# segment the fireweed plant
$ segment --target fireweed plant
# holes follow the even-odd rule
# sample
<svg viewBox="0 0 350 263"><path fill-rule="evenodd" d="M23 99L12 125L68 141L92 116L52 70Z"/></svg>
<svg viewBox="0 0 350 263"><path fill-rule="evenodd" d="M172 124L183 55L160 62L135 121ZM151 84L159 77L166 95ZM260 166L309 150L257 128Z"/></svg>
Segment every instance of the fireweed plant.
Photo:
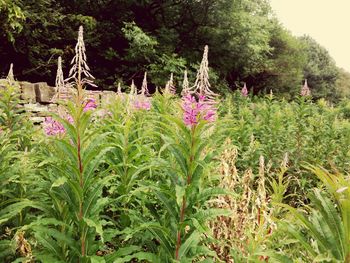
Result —
<svg viewBox="0 0 350 263"><path fill-rule="evenodd" d="M33 139L36 134L33 126L28 119L28 117L19 106L20 100L18 91L19 87L17 83L12 80L3 84L6 86L0 89L0 180L1 187L0 194L0 261L5 262L11 262L17 258L24 257L22 258L32 259L32 254L27 234L19 230L22 226L28 224L34 220L36 215L32 208L40 195L40 189L33 187L32 182L36 180L37 168L38 163L34 153L36 147L36 143Z"/></svg>
<svg viewBox="0 0 350 263"><path fill-rule="evenodd" d="M63 106L66 113L65 118L53 114L54 121L61 125L56 131L60 136L51 136L47 138L47 149L42 149L44 161L41 172L45 179L46 205L43 209L43 213L37 220L25 227L32 232L38 244L34 249L35 257L43 262L91 262L97 257L96 252L104 241L100 215L107 201L102 195L102 189L111 178L98 168L103 162L103 158L108 149L104 144L105 134L98 133L90 128L93 110L96 106L93 100L84 99L84 85L92 83L85 77L90 77L86 63L85 48L82 37L83 31L80 27L75 57L70 79L74 79L74 86L76 90L75 103L68 102ZM57 126L52 125L53 135Z"/></svg>
<svg viewBox="0 0 350 263"><path fill-rule="evenodd" d="M135 231L150 231L159 244L159 248L154 251L158 262L191 262L195 260L210 260L217 255L205 245L211 233L206 225L207 220L227 212L221 209L213 209L206 205L207 200L214 195L222 194L224 190L216 188L207 188L210 180L207 169L213 157L212 145L208 141L209 136L214 134L208 134L207 130L213 126L216 115L216 111L211 102L202 97L197 98L189 95L183 98L181 107L183 114L179 115L161 114L162 122L160 123L163 146L159 153L160 161L163 165L161 169L163 175L161 180L156 184L147 185L163 209L149 208L156 222L145 222Z"/></svg>
<svg viewBox="0 0 350 263"><path fill-rule="evenodd" d="M142 260L149 258L149 254L143 252L142 246L149 246L151 236L141 232L136 234L130 235L130 230L134 229L144 222L151 220L147 208L149 201L145 196L146 194L141 184L151 180L156 180L152 172L156 165L154 161L155 152L152 148L154 143L153 134L153 123L151 119L151 113L146 109L141 109L135 108L132 102L125 108L127 96L117 98L117 102L109 107L110 115L101 122L101 128L109 133L107 140L110 150L105 156L106 161L113 175L111 186L107 191L108 197L111 201L105 211L105 217L111 223L105 228L106 240L110 243L110 247L118 252L106 255L106 262L113 262L120 257L125 259L119 262L129 262L133 257Z"/></svg>
<svg viewBox="0 0 350 263"><path fill-rule="evenodd" d="M349 102L333 106L322 100L314 101L309 94L301 94L291 102L269 95L263 97L247 96L239 90L220 99L210 88L208 69L208 46L205 50L195 83L191 87L185 72L181 97L176 96L172 77L165 88L149 96L146 73L140 90L133 83L129 94L124 94L120 85L115 100L108 105L91 98L85 88L92 83L93 78L87 65L82 30L80 27L72 67L67 81L63 81L62 60L59 59L56 85L59 95L52 101L58 104L57 111L49 114L42 127L34 127L28 119L19 96L20 92L11 68L5 86L0 82L0 262L160 262L293 262L349 262L349 180L348 176L350 155L349 148L350 139ZM322 166L334 172L329 172L317 166ZM305 167L305 163L316 165Z"/></svg>

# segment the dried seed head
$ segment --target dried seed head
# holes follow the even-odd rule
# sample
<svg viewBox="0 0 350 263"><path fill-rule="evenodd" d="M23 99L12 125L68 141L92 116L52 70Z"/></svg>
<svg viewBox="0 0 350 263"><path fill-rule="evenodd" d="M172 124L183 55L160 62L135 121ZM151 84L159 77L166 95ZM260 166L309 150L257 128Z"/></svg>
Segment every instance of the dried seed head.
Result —
<svg viewBox="0 0 350 263"><path fill-rule="evenodd" d="M56 89L59 90L60 87L64 87L64 78L62 68L62 60L61 56L58 57L57 66L57 70L55 84Z"/></svg>
<svg viewBox="0 0 350 263"><path fill-rule="evenodd" d="M192 89L193 89L194 93L204 96L210 99L215 99L218 95L212 91L210 90L211 86L209 82L209 77L208 56L208 46L206 45L204 49L203 57L200 66L199 71L198 69L196 80L194 85Z"/></svg>
<svg viewBox="0 0 350 263"><path fill-rule="evenodd" d="M173 77L173 73L171 73L170 78L165 87L164 93L167 94L174 94L176 93L176 89L174 85Z"/></svg>
<svg viewBox="0 0 350 263"><path fill-rule="evenodd" d="M144 76L141 89L140 94L145 95L149 95L149 93L147 85L147 71L146 73L145 71Z"/></svg>
<svg viewBox="0 0 350 263"><path fill-rule="evenodd" d="M121 95L122 93L121 86L120 82L118 82L117 91L117 95Z"/></svg>
<svg viewBox="0 0 350 263"><path fill-rule="evenodd" d="M31 246L29 242L25 239L24 234L26 234L22 231L20 231L15 235L15 239L17 247L16 249L22 257L25 257L30 259L33 257L32 252ZM26 262L31 262L29 261L28 261Z"/></svg>
<svg viewBox="0 0 350 263"><path fill-rule="evenodd" d="M66 85L64 78L62 67L62 60L61 56L58 57L57 66L57 70L55 82L55 87L56 93L52 99L51 100L52 102L56 102L58 100L68 100L72 98L74 93L75 93L74 90L69 88L69 85Z"/></svg>
<svg viewBox="0 0 350 263"><path fill-rule="evenodd" d="M282 161L282 165L281 163L282 168L286 169L288 167L289 157L288 153L287 151L284 155L284 157Z"/></svg>
<svg viewBox="0 0 350 263"><path fill-rule="evenodd" d="M209 224L215 238L221 242L209 245L217 254L219 258L225 262L235 262L229 252L233 248L238 249L244 256L250 256L249 244L253 238L261 247L265 246L266 237L269 236L276 227L271 215L273 211L269 207L265 187L265 176L266 170L264 158L261 156L259 162L259 170L258 189L254 191L253 184L253 174L250 168L240 177L235 166L235 161L237 157L237 150L231 145L229 139L224 144L229 146L223 152L221 156L220 172L221 176L219 186L232 192L240 193L240 197L224 196L220 196L209 203L217 208L223 208L228 209L232 212L230 216L221 216L216 218L216 220L212 220Z"/></svg>
<svg viewBox="0 0 350 263"><path fill-rule="evenodd" d="M94 77L91 75L89 66L87 64L86 50L84 41L83 36L83 28L81 25L79 28L77 43L75 47L75 55L72 60L71 63L72 66L69 72L69 76L67 80L66 80L70 85L74 85L74 83L68 81L74 81L77 86L81 88L85 85L90 85L96 87L96 86L93 82ZM82 91L77 91L80 92Z"/></svg>
<svg viewBox="0 0 350 263"><path fill-rule="evenodd" d="M266 198L265 179L265 160L263 156L260 156L259 161L259 173L258 190L257 188L258 193L257 202L259 203L258 206L263 207L261 206L266 206Z"/></svg>
<svg viewBox="0 0 350 263"><path fill-rule="evenodd" d="M188 94L189 92L190 94L189 80L188 82L187 70L185 70L184 73L184 77L183 82L181 95L184 96Z"/></svg>
<svg viewBox="0 0 350 263"><path fill-rule="evenodd" d="M307 80L306 78L304 84L301 89L301 94L300 92L301 96L307 97L305 96L311 96L311 92L309 86L308 88Z"/></svg>
<svg viewBox="0 0 350 263"><path fill-rule="evenodd" d="M134 83L134 80L132 80L130 88L130 92L129 95L132 96L137 95L137 88Z"/></svg>
<svg viewBox="0 0 350 263"><path fill-rule="evenodd" d="M13 62L12 64L11 62L10 67L6 80L7 79L10 84L13 84L11 83L15 82L13 70Z"/></svg>

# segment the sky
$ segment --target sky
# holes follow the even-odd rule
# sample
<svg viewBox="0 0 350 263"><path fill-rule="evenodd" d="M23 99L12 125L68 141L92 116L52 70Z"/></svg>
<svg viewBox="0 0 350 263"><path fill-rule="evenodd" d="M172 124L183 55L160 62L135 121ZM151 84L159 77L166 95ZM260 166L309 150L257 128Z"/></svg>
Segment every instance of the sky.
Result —
<svg viewBox="0 0 350 263"><path fill-rule="evenodd" d="M272 8L282 24L296 36L300 36L305 34L309 35L317 41L321 45L327 49L336 62L338 66L343 68L350 72L350 0L270 0Z"/></svg>

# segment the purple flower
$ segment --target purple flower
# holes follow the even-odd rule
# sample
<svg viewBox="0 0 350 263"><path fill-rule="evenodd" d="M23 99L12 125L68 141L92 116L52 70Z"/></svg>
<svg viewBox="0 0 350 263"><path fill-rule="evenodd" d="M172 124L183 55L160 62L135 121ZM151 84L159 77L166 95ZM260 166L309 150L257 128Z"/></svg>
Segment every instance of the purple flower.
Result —
<svg viewBox="0 0 350 263"><path fill-rule="evenodd" d="M199 123L200 120L204 120L208 122L212 122L215 121L216 117L216 109L214 106L215 102L211 101L212 100L207 100L205 96L199 96L197 101L195 97L188 94L188 95L184 96L183 99L182 107L184 111L183 117L184 123L188 126L192 127Z"/></svg>
<svg viewBox="0 0 350 263"><path fill-rule="evenodd" d="M65 129L63 125L59 122L55 120L51 117L46 117L44 122L43 124L46 135L53 136L66 133L65 132Z"/></svg>
<svg viewBox="0 0 350 263"><path fill-rule="evenodd" d="M64 134L66 131L62 123L59 122L55 120L51 117L46 117L44 122L43 125L45 134L49 136L54 136L62 134ZM66 118L69 123L73 124L74 121L72 116L71 115L67 115Z"/></svg>
<svg viewBox="0 0 350 263"><path fill-rule="evenodd" d="M68 114L66 117L66 120L71 124L75 123L74 122L73 117L72 116Z"/></svg>
<svg viewBox="0 0 350 263"><path fill-rule="evenodd" d="M140 95L143 97L137 98L136 98L133 104L133 105L136 110L150 110L151 108L151 103L147 97Z"/></svg>
<svg viewBox="0 0 350 263"><path fill-rule="evenodd" d="M85 112L89 110L93 110L97 108L97 104L95 99L91 98L89 98L85 104L83 110Z"/></svg>
<svg viewBox="0 0 350 263"><path fill-rule="evenodd" d="M241 95L244 97L247 97L248 95L248 90L245 82L244 85L244 86L241 91Z"/></svg>

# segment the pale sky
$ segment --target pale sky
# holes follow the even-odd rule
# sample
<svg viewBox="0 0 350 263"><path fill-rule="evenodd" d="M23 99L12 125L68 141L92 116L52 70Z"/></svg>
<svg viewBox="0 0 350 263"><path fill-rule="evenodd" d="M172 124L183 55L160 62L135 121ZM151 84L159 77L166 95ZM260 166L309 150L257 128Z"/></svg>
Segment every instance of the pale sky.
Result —
<svg viewBox="0 0 350 263"><path fill-rule="evenodd" d="M282 24L296 36L300 36L305 34L309 35L329 51L330 55L334 58L338 66L343 68L350 72L350 0L270 0L272 8Z"/></svg>

